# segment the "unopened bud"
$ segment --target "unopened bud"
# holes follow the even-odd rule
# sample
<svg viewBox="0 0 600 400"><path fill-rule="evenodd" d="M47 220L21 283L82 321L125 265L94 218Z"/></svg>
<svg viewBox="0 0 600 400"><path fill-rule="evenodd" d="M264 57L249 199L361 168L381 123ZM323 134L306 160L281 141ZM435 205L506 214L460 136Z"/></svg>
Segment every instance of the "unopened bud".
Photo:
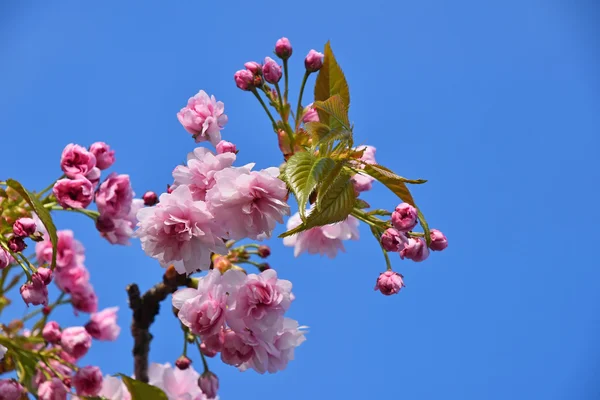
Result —
<svg viewBox="0 0 600 400"><path fill-rule="evenodd" d="M259 257L263 258L267 258L271 253L270 249L269 247L265 245L261 245L258 249L258 253Z"/></svg>
<svg viewBox="0 0 600 400"><path fill-rule="evenodd" d="M205 394L208 399L212 399L216 398L219 386L219 381L217 376L213 372L207 371L202 374L198 380L198 385L203 393Z"/></svg>
<svg viewBox="0 0 600 400"><path fill-rule="evenodd" d="M156 193L152 191L147 191L143 196L144 205L147 206L153 206L157 204L158 202L158 197Z"/></svg>
<svg viewBox="0 0 600 400"><path fill-rule="evenodd" d="M261 264L260 265L259 269L262 273L263 272L267 270L271 269L270 265L267 263L263 263Z"/></svg>
<svg viewBox="0 0 600 400"><path fill-rule="evenodd" d="M95 224L96 228L99 232L104 233L112 232L115 228L115 224L112 218L109 217L105 215L99 215L97 219Z"/></svg>
<svg viewBox="0 0 600 400"><path fill-rule="evenodd" d="M234 79L236 83L236 86L242 90L246 91L251 90L254 86L254 81L255 75L248 70L238 70L234 75ZM258 76L259 80L261 78Z"/></svg>
<svg viewBox="0 0 600 400"><path fill-rule="evenodd" d="M19 218L13 225L13 231L16 236L21 237L27 237L35 233L36 229L36 223L34 219L30 218Z"/></svg>
<svg viewBox="0 0 600 400"><path fill-rule="evenodd" d="M185 370L188 369L191 364L192 361L187 357L183 355L176 360L175 364L177 368L181 370Z"/></svg>
<svg viewBox="0 0 600 400"><path fill-rule="evenodd" d="M324 55L321 53L311 49L305 59L305 66L306 70L312 73L320 70L323 64Z"/></svg>
<svg viewBox="0 0 600 400"><path fill-rule="evenodd" d="M275 52L277 56L285 60L289 58L292 54L293 50L290 41L285 37L283 37L278 40L277 41L275 47Z"/></svg>
<svg viewBox="0 0 600 400"><path fill-rule="evenodd" d="M24 241L21 237L12 237L8 242L8 246L10 250L16 253L23 251L26 247L26 245Z"/></svg>

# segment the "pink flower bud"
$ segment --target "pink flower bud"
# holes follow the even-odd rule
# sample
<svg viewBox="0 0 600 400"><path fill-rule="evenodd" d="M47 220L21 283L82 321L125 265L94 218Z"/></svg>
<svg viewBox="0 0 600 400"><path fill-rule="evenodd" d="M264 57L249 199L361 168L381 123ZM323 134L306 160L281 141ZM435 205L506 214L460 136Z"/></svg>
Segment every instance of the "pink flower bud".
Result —
<svg viewBox="0 0 600 400"><path fill-rule="evenodd" d="M0 270L4 269L5 268L9 265L11 264L12 258L8 252L2 248L0 248Z"/></svg>
<svg viewBox="0 0 600 400"><path fill-rule="evenodd" d="M83 396L96 396L102 388L103 377L100 369L95 366L86 366L79 369L73 378L72 382L77 394Z"/></svg>
<svg viewBox="0 0 600 400"><path fill-rule="evenodd" d="M417 211L415 207L407 203L401 203L396 207L394 212L392 213L391 220L392 225L400 232L407 232L411 230L416 226L418 219Z"/></svg>
<svg viewBox="0 0 600 400"><path fill-rule="evenodd" d="M259 257L263 258L267 258L271 253L270 249L269 247L265 245L261 245L258 249L258 253Z"/></svg>
<svg viewBox="0 0 600 400"><path fill-rule="evenodd" d="M395 229L389 227L383 234L381 238L381 242L384 249L389 252L400 252L404 247L408 240L406 236Z"/></svg>
<svg viewBox="0 0 600 400"><path fill-rule="evenodd" d="M304 123L313 122L319 122L319 118L317 110L313 107L313 103L312 103L305 107L303 113L302 120Z"/></svg>
<svg viewBox="0 0 600 400"><path fill-rule="evenodd" d="M90 321L85 326L86 331L95 339L106 341L112 341L116 340L120 332L120 328L117 323L117 315L118 307L112 307L103 310L100 312L92 314Z"/></svg>
<svg viewBox="0 0 600 400"><path fill-rule="evenodd" d="M42 336L44 340L50 343L54 343L58 342L61 338L61 330L59 325L55 320L47 322L42 331Z"/></svg>
<svg viewBox="0 0 600 400"><path fill-rule="evenodd" d="M145 206L153 206L157 204L158 202L158 197L156 193L152 191L147 191L142 197Z"/></svg>
<svg viewBox="0 0 600 400"><path fill-rule="evenodd" d="M426 259L429 255L429 250L424 239L422 238L409 238L407 243L404 248L400 253L400 257L403 259L407 258L412 260L416 262L420 262Z"/></svg>
<svg viewBox="0 0 600 400"><path fill-rule="evenodd" d="M260 75L262 72L262 68L261 64L258 63L253 61L249 61L251 62L246 62L244 65L246 69L252 73L254 75Z"/></svg>
<svg viewBox="0 0 600 400"><path fill-rule="evenodd" d="M66 400L67 398L68 389L67 388L60 379L55 377L40 384L38 388L38 396L39 400Z"/></svg>
<svg viewBox="0 0 600 400"><path fill-rule="evenodd" d="M20 287L20 293L23 299L26 304L39 305L41 304L46 305L48 304L48 288L44 285L37 285L32 282L28 282Z"/></svg>
<svg viewBox="0 0 600 400"><path fill-rule="evenodd" d="M51 284L53 271L51 269L43 267L39 267L41 268L38 268L37 272L32 275L32 282L34 282L34 284L39 284L47 286L47 285Z"/></svg>
<svg viewBox="0 0 600 400"><path fill-rule="evenodd" d="M51 313L52 309L48 306L44 306L42 309L42 313L45 315L49 315Z"/></svg>
<svg viewBox="0 0 600 400"><path fill-rule="evenodd" d="M63 150L61 157L61 168L68 178L75 178L79 176L86 176L96 165L96 157L82 146L70 143Z"/></svg>
<svg viewBox="0 0 600 400"><path fill-rule="evenodd" d="M23 388L16 380L12 379L2 379L0 382L0 395L2 400L20 400L24 393Z"/></svg>
<svg viewBox="0 0 600 400"><path fill-rule="evenodd" d="M324 56L322 53L318 52L313 49L309 51L309 52L305 59L305 64L306 70L312 73L320 70L323 64Z"/></svg>
<svg viewBox="0 0 600 400"><path fill-rule="evenodd" d="M109 216L105 215L99 215L97 219L95 224L96 228L99 232L104 233L112 232L115 228L115 223L113 218Z"/></svg>
<svg viewBox="0 0 600 400"><path fill-rule="evenodd" d="M100 186L96 194L95 199L100 214L114 218L124 218L129 214L134 194L131 185L129 175L112 173L107 178Z"/></svg>
<svg viewBox="0 0 600 400"><path fill-rule="evenodd" d="M275 47L275 52L277 56L285 60L289 58L292 54L293 49L290 42L287 38L283 37L278 40L277 41Z"/></svg>
<svg viewBox="0 0 600 400"><path fill-rule="evenodd" d="M214 399L217 395L218 390L219 386L219 381L217 376L213 372L207 371L202 374L198 380L198 385L203 393L205 394L208 399Z"/></svg>
<svg viewBox="0 0 600 400"><path fill-rule="evenodd" d="M431 229L430 234L431 241L430 245L430 249L434 251L441 251L448 247L448 244L447 239L444 234L440 231L436 229Z"/></svg>
<svg viewBox="0 0 600 400"><path fill-rule="evenodd" d="M380 274L377 280L374 290L379 290L383 294L387 296L391 295L396 294L405 286L403 282L403 276L396 272L388 270Z"/></svg>
<svg viewBox="0 0 600 400"><path fill-rule="evenodd" d="M76 359L83 357L88 351L92 343L92 338L84 327L79 326L77 327L70 327L63 329L61 337L61 346L68 354Z"/></svg>
<svg viewBox="0 0 600 400"><path fill-rule="evenodd" d="M251 90L254 86L254 77L252 73L248 70L238 70L234 75L234 79L236 83L237 87L245 91Z"/></svg>
<svg viewBox="0 0 600 400"><path fill-rule="evenodd" d="M270 57L266 57L264 61L263 68L263 76L267 82L273 84L278 83L282 76L282 70L280 66L272 59Z"/></svg>
<svg viewBox="0 0 600 400"><path fill-rule="evenodd" d="M230 142L223 140L221 140L216 146L217 154L230 153L237 153L236 145Z"/></svg>
<svg viewBox="0 0 600 400"><path fill-rule="evenodd" d="M270 270L271 268L269 264L265 262L266 263L261 263L259 267L259 269L262 273L263 272L267 270Z"/></svg>
<svg viewBox="0 0 600 400"><path fill-rule="evenodd" d="M89 180L83 177L80 177L75 179L62 179L57 181L53 189L53 193L60 205L65 208L86 208L91 202L93 198L93 185Z"/></svg>
<svg viewBox="0 0 600 400"><path fill-rule="evenodd" d="M189 358L183 355L176 360L175 364L177 368L181 370L185 370L188 369L192 362Z"/></svg>
<svg viewBox="0 0 600 400"><path fill-rule="evenodd" d="M90 151L96 158L96 165L100 170L104 170L110 167L115 161L115 153L106 143L102 142L94 142L90 147Z"/></svg>
<svg viewBox="0 0 600 400"><path fill-rule="evenodd" d="M15 253L16 253L23 251L26 247L26 245L22 237L12 237L8 242L8 246L11 251Z"/></svg>
<svg viewBox="0 0 600 400"><path fill-rule="evenodd" d="M35 233L37 226L35 220L31 218L19 218L13 225L13 231L16 236L23 237L27 237Z"/></svg>
<svg viewBox="0 0 600 400"><path fill-rule="evenodd" d="M203 337L202 342L200 346L200 349L203 354L208 357L214 357L217 353L221 351L223 346L224 340L224 331L222 330L216 334L211 336Z"/></svg>

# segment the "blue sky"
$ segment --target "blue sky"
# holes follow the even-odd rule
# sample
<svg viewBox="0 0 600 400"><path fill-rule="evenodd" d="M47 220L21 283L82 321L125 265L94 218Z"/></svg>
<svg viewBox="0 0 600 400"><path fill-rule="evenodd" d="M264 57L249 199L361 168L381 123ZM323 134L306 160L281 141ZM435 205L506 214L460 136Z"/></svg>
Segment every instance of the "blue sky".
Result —
<svg viewBox="0 0 600 400"><path fill-rule="evenodd" d="M174 116L190 96L202 88L224 102L229 122L222 135L239 146L239 164L255 161L261 168L281 163L269 122L253 98L234 87L233 74L246 61L269 56L278 37L288 36L294 47L291 78L296 90L303 71L303 58L310 48L320 49L329 38L350 83L356 142L377 146L378 161L405 176L430 179L413 193L432 226L445 231L451 247L420 264L393 259L395 269L404 274L407 288L390 299L373 291L375 278L385 267L377 245L363 228L361 241L347 245L347 252L334 260L310 256L293 259L292 250L273 239L270 264L294 284L296 299L290 315L310 327L310 334L285 372L267 376L240 372L215 360L210 365L221 378L221 399L347 399L376 398L433 399L590 399L599 397L600 267L591 245L599 219L597 203L600 91L598 29L599 8L591 2L521 1L339 1L308 3L169 1L5 1L0 7L0 177L16 177L31 188L41 188L60 175L59 154L66 143L88 144L102 139L118 151L114 171L130 174L137 193L163 190L173 169L195 145ZM58 215L59 228L71 227L87 249L87 261L102 307L119 305L123 332L117 343L96 343L85 361L111 373L132 371L129 317L124 286L136 281L144 290L159 281L162 271L156 262L144 256L137 241L129 248L110 246L81 215ZM166 306L153 328L152 361L173 362L180 352L180 332ZM379 207L392 208L398 201L380 185L364 198ZM60 320L74 324L87 322L65 309Z"/></svg>

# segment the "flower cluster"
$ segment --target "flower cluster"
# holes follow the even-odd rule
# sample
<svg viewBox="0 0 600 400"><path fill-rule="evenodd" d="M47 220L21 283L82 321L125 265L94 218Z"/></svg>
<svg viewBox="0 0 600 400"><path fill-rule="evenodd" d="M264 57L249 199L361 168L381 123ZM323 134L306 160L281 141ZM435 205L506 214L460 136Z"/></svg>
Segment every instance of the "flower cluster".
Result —
<svg viewBox="0 0 600 400"><path fill-rule="evenodd" d="M219 352L224 363L238 367L242 370L250 368L262 373L283 370L294 355L294 349L305 340L303 328L294 320L284 316L294 299L291 282L279 279L275 270L269 269L257 274L247 274L238 270L230 269L223 274L217 270L210 270L208 275L200 279L197 289L189 288L179 290L173 296L173 305L178 311L178 318L193 334L199 336L202 341L202 351L206 356L213 357Z"/></svg>

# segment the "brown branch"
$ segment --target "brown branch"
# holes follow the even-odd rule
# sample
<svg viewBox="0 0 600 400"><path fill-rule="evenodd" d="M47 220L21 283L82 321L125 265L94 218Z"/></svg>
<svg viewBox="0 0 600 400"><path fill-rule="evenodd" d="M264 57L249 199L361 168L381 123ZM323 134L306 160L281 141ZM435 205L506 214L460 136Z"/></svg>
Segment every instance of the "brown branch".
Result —
<svg viewBox="0 0 600 400"><path fill-rule="evenodd" d="M149 329L160 309L160 302L166 299L168 295L174 292L181 286L188 286L191 280L184 275L177 274L173 267L169 267L163 277L163 282L157 284L141 296L139 288L136 284L131 284L126 288L129 299L129 305L133 312L133 318L131 326L131 332L134 339L133 355L134 357L134 370L135 378L144 382L148 382L148 356L150 348L150 343L153 338L149 331Z"/></svg>

